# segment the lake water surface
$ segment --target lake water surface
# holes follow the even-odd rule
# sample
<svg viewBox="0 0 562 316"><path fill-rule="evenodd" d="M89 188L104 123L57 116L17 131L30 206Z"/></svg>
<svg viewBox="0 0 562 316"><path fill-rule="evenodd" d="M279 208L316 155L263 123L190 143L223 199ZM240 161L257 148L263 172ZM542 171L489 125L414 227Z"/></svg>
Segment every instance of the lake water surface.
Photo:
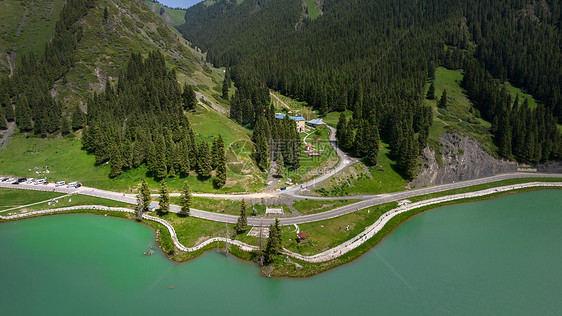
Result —
<svg viewBox="0 0 562 316"><path fill-rule="evenodd" d="M152 256L142 255L155 236L151 229L132 221L89 215L62 215L0 224L0 315L40 314L65 315L135 314L244 315L306 315L441 314L561 314L562 307L562 190L545 190L506 196L492 200L444 207L416 216L399 227L375 248L354 262L312 278L302 279L268 279L260 276L257 266L212 251L185 264L175 264L159 252Z"/></svg>

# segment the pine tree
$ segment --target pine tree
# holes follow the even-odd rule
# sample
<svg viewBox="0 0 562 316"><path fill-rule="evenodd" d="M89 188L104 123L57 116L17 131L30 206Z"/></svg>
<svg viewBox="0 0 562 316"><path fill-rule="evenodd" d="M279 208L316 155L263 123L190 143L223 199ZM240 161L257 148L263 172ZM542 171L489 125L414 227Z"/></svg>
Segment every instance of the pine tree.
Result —
<svg viewBox="0 0 562 316"><path fill-rule="evenodd" d="M71 130L71 123L67 117L65 116L64 115L61 119L62 123L61 124L61 132L62 136L66 136L66 135L70 134Z"/></svg>
<svg viewBox="0 0 562 316"><path fill-rule="evenodd" d="M434 100L435 98L435 86L433 81L432 81L429 87L426 97L427 99Z"/></svg>
<svg viewBox="0 0 562 316"><path fill-rule="evenodd" d="M159 204L160 208L160 212L164 214L168 213L170 204L169 192L165 182L163 179L161 182L160 195L160 199Z"/></svg>
<svg viewBox="0 0 562 316"><path fill-rule="evenodd" d="M149 206L151 202L151 197L150 190L146 181L147 180L143 180L141 184L141 188L140 188L139 192L142 198L142 203L143 201L142 207L144 212L148 211Z"/></svg>
<svg viewBox="0 0 562 316"><path fill-rule="evenodd" d="M140 221L144 212L144 205L143 196L141 192L141 191L140 187L137 196L137 206L135 214L136 214L138 220Z"/></svg>
<svg viewBox="0 0 562 316"><path fill-rule="evenodd" d="M237 234L241 233L247 229L247 217L246 204L245 200L242 200L241 205L241 211L235 227Z"/></svg>
<svg viewBox="0 0 562 316"><path fill-rule="evenodd" d="M104 7L103 17L104 21L108 22L107 21L109 17L109 15L108 8L106 7Z"/></svg>
<svg viewBox="0 0 562 316"><path fill-rule="evenodd" d="M377 126L373 124L368 124L366 128L365 138L365 156L364 161L366 165L371 166L375 166L377 162L377 158L379 150L379 143L380 139L379 136L379 132Z"/></svg>
<svg viewBox="0 0 562 316"><path fill-rule="evenodd" d="M187 140L185 140L181 142L180 147L180 171L184 177L188 176L191 168L191 164L189 151L187 143Z"/></svg>
<svg viewBox="0 0 562 316"><path fill-rule="evenodd" d="M215 185L217 188L221 188L225 185L227 176L226 173L226 163L224 159L222 161L217 168L215 180Z"/></svg>
<svg viewBox="0 0 562 316"><path fill-rule="evenodd" d="M155 152L156 156L154 162L153 170L155 177L161 179L167 177L167 164L166 147L164 139L162 135L158 135L155 146Z"/></svg>
<svg viewBox="0 0 562 316"><path fill-rule="evenodd" d="M209 147L208 143L204 140L203 140L199 143L198 158L198 175L203 178L209 178L211 175L211 159L209 151Z"/></svg>
<svg viewBox="0 0 562 316"><path fill-rule="evenodd" d="M228 100L229 98L228 94L229 92L229 82L225 76L224 82L223 80L222 91L222 97L223 99Z"/></svg>
<svg viewBox="0 0 562 316"><path fill-rule="evenodd" d="M275 177L282 178L285 176L285 168L284 161L282 153L279 152L277 157L276 164Z"/></svg>
<svg viewBox="0 0 562 316"><path fill-rule="evenodd" d="M190 214L191 200L191 194L188 183L186 180L184 183L180 200L180 205L181 207L180 214L184 216L189 216Z"/></svg>
<svg viewBox="0 0 562 316"><path fill-rule="evenodd" d="M186 110L194 110L197 103L196 95L191 85L186 84L183 91L182 96L185 111Z"/></svg>
<svg viewBox="0 0 562 316"><path fill-rule="evenodd" d="M220 151L217 138L216 137L213 141L211 148L211 168L214 169L218 166L220 157L220 155L219 151Z"/></svg>
<svg viewBox="0 0 562 316"><path fill-rule="evenodd" d="M0 130L6 130L8 127L3 108L0 105Z"/></svg>
<svg viewBox="0 0 562 316"><path fill-rule="evenodd" d="M440 108L445 108L447 105L447 93L446 89L445 89L439 101L438 106Z"/></svg>
<svg viewBox="0 0 562 316"><path fill-rule="evenodd" d="M28 102L26 97L22 95L17 99L16 106L16 123L21 131L30 131L34 128L31 122L31 116Z"/></svg>
<svg viewBox="0 0 562 316"><path fill-rule="evenodd" d="M72 113L72 129L76 131L84 127L85 121L85 115L82 111L77 105Z"/></svg>
<svg viewBox="0 0 562 316"><path fill-rule="evenodd" d="M269 235L266 247L265 254L265 261L268 265L273 262L276 256L281 249L282 242L281 231L280 233L279 222L276 217L275 224L270 225L269 231Z"/></svg>
<svg viewBox="0 0 562 316"><path fill-rule="evenodd" d="M110 145L109 154L110 172L109 177L113 178L118 176L121 174L123 165L121 154L118 148L118 145L114 142Z"/></svg>
<svg viewBox="0 0 562 316"><path fill-rule="evenodd" d="M4 107L4 114L7 121L10 122L15 120L15 116L13 108L10 97L6 94L3 94L3 96L0 96L0 107Z"/></svg>
<svg viewBox="0 0 562 316"><path fill-rule="evenodd" d="M346 116L344 112L341 112L339 118L336 128L336 139L338 142L338 146L343 149L348 149L343 145L346 143L348 132L347 124L347 120Z"/></svg>
<svg viewBox="0 0 562 316"><path fill-rule="evenodd" d="M359 122L357 130L354 138L353 145L353 151L355 156L358 157L362 157L365 153L366 148L365 147L365 124L363 119L362 118Z"/></svg>

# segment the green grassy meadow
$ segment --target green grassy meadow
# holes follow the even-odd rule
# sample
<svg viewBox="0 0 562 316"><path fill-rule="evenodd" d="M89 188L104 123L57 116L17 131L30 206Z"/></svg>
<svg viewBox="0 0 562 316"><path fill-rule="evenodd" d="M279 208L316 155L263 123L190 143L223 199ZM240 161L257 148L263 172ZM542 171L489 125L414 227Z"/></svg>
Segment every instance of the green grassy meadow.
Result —
<svg viewBox="0 0 562 316"><path fill-rule="evenodd" d="M343 206L357 202L356 200L331 200L327 201L319 200L301 199L294 202L293 206L297 211L303 215L319 213L327 211Z"/></svg>
<svg viewBox="0 0 562 316"><path fill-rule="evenodd" d="M357 163L346 168L342 172L323 183L315 190L315 193L325 196L358 195L365 194L374 194L404 190L407 182L400 174L395 171L395 162L389 157L390 153L390 146L382 141L379 148L378 163L376 167L366 167L361 163Z"/></svg>
<svg viewBox="0 0 562 316"><path fill-rule="evenodd" d="M290 226L281 227L283 239L283 247L304 255L310 255L315 254L336 246L348 240L362 232L365 228L373 223L384 213L392 208L396 207L396 202L385 204L358 211L332 219L298 225L301 232L305 232L309 236L306 242L301 243L297 243L296 238L296 232L294 227Z"/></svg>
<svg viewBox="0 0 562 316"><path fill-rule="evenodd" d="M492 140L492 136L489 131L491 124L477 116L472 104L465 94L460 85L463 77L463 70L450 70L439 66L436 70L434 83L436 100L424 99L424 104L432 106L433 110L433 123L430 130L429 145L435 150L439 150L440 144L439 137L446 131L458 131L475 139L482 144L489 154L496 155L497 149ZM438 108L437 104L445 88L447 92L448 99L446 108ZM427 82L425 92L430 88Z"/></svg>
<svg viewBox="0 0 562 316"><path fill-rule="evenodd" d="M42 171L48 166L49 174L44 174L49 182L63 180L68 182L77 181L85 185L107 190L132 192L140 185L141 180L146 179L150 186L154 189L159 188L160 182L149 176L148 171L144 165L124 172L117 178L112 179L108 178L109 164L95 165L95 156L81 149L82 145L79 138L59 137L45 138L27 137L23 134L15 133L6 148L0 152L0 174L37 178L35 167ZM221 189L214 188L213 177L206 180L200 180L194 172L186 178L175 177L166 179L168 187L172 190L179 191L187 179L192 191L199 192L237 192L259 188L262 184L263 178L259 176L246 176L226 171L229 178L225 187Z"/></svg>
<svg viewBox="0 0 562 316"><path fill-rule="evenodd" d="M329 112L323 119L323 121L327 123L329 125L335 128L336 127L339 120L339 117L341 112ZM347 119L351 118L353 113L351 110L346 110L345 113Z"/></svg>
<svg viewBox="0 0 562 316"><path fill-rule="evenodd" d="M17 189L12 189L0 188L0 211L24 205L35 203L62 196L64 194L45 191L33 191Z"/></svg>
<svg viewBox="0 0 562 316"><path fill-rule="evenodd" d="M318 18L320 11L316 4L315 0L304 0L308 9L308 12L311 20L316 20L314 19Z"/></svg>
<svg viewBox="0 0 562 316"><path fill-rule="evenodd" d="M537 107L537 103L533 96L529 94L524 92L520 89L512 85L508 82L505 82L504 84L507 90L511 96L513 102L517 94L519 97L519 103L522 104L526 98L528 101L529 107L533 109Z"/></svg>

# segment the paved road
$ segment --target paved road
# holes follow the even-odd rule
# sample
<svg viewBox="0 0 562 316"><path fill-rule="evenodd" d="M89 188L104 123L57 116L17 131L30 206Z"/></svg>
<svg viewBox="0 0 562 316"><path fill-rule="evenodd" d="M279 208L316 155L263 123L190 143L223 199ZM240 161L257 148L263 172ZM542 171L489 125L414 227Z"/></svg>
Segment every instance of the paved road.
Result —
<svg viewBox="0 0 562 316"><path fill-rule="evenodd" d="M516 173L510 173L484 178L459 182L412 190L385 194L360 196L363 200L356 203L344 206L328 211L320 213L308 215L292 217L284 217L279 219L281 225L291 225L325 220L354 212L358 210L390 202L402 200L416 196L439 192L498 181L502 180L520 178L551 178L553 177L562 178L562 174ZM85 187L77 188L55 187L54 184L42 185L23 184L15 185L3 182L1 182L0 187L34 190L50 191L69 194L73 193L103 198L134 204L136 203L136 197L132 194L126 194ZM238 216L210 212L196 209L191 209L191 216L208 220L230 223L236 223ZM268 225L274 223L274 218L248 217L248 223L253 226ZM177 213L180 209L179 206L171 205L170 210ZM309 198L304 196L293 196L296 198ZM318 197L318 199L334 199L332 198L324 198ZM349 197L341 197L338 199L346 199ZM153 202L153 206L157 206L157 202Z"/></svg>

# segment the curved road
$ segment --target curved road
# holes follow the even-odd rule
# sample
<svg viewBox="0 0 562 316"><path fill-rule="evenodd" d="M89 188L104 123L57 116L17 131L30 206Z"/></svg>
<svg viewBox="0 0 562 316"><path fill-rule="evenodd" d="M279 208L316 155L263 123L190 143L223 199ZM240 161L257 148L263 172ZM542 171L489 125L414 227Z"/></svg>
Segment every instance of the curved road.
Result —
<svg viewBox="0 0 562 316"><path fill-rule="evenodd" d="M351 213L358 210L390 202L397 201L417 196L444 191L509 179L524 178L562 178L562 174L548 174L510 173L484 178L459 182L412 190L376 195L359 196L365 200L320 213L293 217L284 217L279 219L281 225L289 225L313 222L329 219ZM136 204L136 197L132 194L126 194L85 187L77 188L55 187L54 184L42 185L23 184L15 185L9 183L1 182L0 187L19 189L50 191L69 194L79 194L108 199L127 203ZM208 220L230 223L236 223L238 216L217 213L194 209L191 209L191 216ZM248 224L253 226L268 225L274 223L275 218L249 217ZM177 213L181 208L176 205L171 205L170 210ZM293 195L296 198L308 198L310 197ZM326 198L318 197L318 199L324 199L329 200L334 198ZM337 199L348 199L348 197L341 197ZM157 206L157 202L153 202L152 205ZM292 195L292 193L288 192L284 194Z"/></svg>

